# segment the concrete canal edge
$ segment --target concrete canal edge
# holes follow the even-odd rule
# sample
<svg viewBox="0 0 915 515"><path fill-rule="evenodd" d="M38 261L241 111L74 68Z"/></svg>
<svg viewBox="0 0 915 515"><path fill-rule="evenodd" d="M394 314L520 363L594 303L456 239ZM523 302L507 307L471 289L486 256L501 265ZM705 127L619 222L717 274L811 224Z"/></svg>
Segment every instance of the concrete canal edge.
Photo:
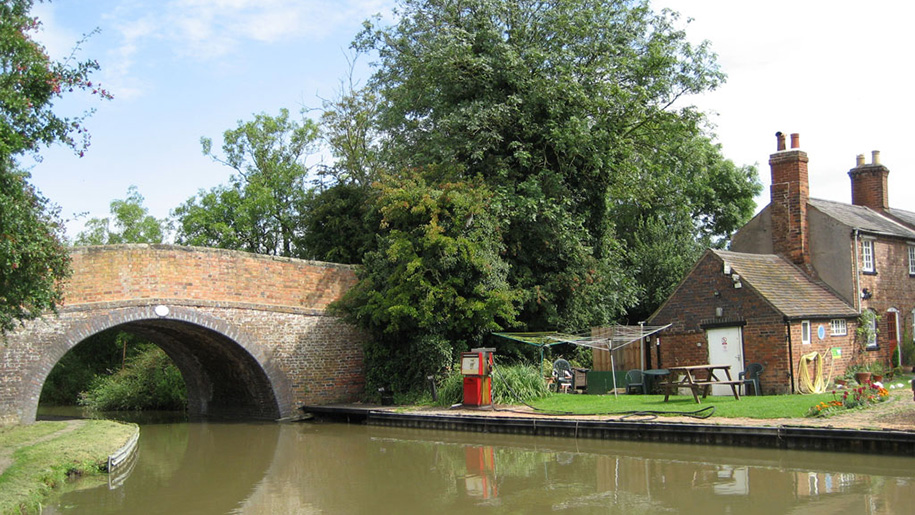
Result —
<svg viewBox="0 0 915 515"><path fill-rule="evenodd" d="M139 426L135 425L135 429L133 434L124 445L112 453L107 460L107 467L109 488L114 489L121 485L131 473L137 461L137 450L140 433Z"/></svg>
<svg viewBox="0 0 915 515"><path fill-rule="evenodd" d="M577 438L627 440L635 441L752 447L791 450L806 450L894 455L915 457L915 432L888 430L863 430L794 426L749 426L653 421L647 422L583 420L549 417L499 416L468 414L427 414L412 412L400 412L353 406L302 406L301 410L317 419L369 425L488 433Z"/></svg>

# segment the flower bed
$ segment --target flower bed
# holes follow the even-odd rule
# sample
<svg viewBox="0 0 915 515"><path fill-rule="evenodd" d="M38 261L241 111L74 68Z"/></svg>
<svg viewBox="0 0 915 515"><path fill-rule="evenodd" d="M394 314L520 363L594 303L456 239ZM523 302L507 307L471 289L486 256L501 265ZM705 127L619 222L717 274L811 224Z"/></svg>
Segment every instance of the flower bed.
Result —
<svg viewBox="0 0 915 515"><path fill-rule="evenodd" d="M858 387L845 390L839 398L837 392L833 390L833 400L826 402L821 402L811 407L807 412L805 416L810 417L827 417L848 409L863 408L877 403L886 401L889 397L889 391L879 383L867 383Z"/></svg>

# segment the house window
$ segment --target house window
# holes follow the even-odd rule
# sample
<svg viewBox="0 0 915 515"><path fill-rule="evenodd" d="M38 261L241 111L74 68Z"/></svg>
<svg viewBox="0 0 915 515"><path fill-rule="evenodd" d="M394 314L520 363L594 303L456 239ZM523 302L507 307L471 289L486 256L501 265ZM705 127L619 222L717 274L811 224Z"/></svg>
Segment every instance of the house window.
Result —
<svg viewBox="0 0 915 515"><path fill-rule="evenodd" d="M831 335L834 336L843 336L847 335L847 327L845 319L833 319L830 321Z"/></svg>
<svg viewBox="0 0 915 515"><path fill-rule="evenodd" d="M869 330L867 332L866 349L871 350L875 350L879 348L877 342L877 314L872 310L868 310L870 316L864 321L866 323Z"/></svg>
<svg viewBox="0 0 915 515"><path fill-rule="evenodd" d="M908 268L910 276L915 276L915 244L908 244Z"/></svg>
<svg viewBox="0 0 915 515"><path fill-rule="evenodd" d="M811 326L809 321L801 321L801 336L802 344L807 345L811 344Z"/></svg>
<svg viewBox="0 0 915 515"><path fill-rule="evenodd" d="M871 273L875 272L874 253L874 240L862 240L862 271Z"/></svg>

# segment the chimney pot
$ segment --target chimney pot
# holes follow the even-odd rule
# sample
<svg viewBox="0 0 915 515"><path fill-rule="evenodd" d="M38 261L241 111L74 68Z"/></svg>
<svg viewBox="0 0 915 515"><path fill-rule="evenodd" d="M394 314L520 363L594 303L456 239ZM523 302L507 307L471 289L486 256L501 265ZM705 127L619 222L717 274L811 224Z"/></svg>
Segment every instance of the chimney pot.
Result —
<svg viewBox="0 0 915 515"><path fill-rule="evenodd" d="M872 153L872 164L876 165L881 163L880 162L880 151L878 150L873 150Z"/></svg>
<svg viewBox="0 0 915 515"><path fill-rule="evenodd" d="M864 154L858 154L856 157L856 167L860 167L864 165L865 163L865 158Z"/></svg>
<svg viewBox="0 0 915 515"><path fill-rule="evenodd" d="M794 149L798 149L799 147L799 133L793 133L790 135L791 139L791 148Z"/></svg>
<svg viewBox="0 0 915 515"><path fill-rule="evenodd" d="M785 140L785 135L781 132L780 131L776 133L777 141L777 151L781 151L786 149Z"/></svg>

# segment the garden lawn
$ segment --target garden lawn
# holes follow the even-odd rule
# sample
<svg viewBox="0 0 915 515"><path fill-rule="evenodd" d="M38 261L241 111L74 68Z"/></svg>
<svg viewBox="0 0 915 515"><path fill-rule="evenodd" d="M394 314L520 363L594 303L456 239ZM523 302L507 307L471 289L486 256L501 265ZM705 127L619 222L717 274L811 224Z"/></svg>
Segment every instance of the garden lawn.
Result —
<svg viewBox="0 0 915 515"><path fill-rule="evenodd" d="M732 396L709 396L697 405L690 395L671 396L669 402L664 402L664 395L584 395L554 394L534 401L529 404L539 410L561 414L590 415L605 415L638 411L672 412L669 416L676 416L714 406L713 418L756 418L760 419L803 418L809 409L820 402L828 402L834 398L832 393L810 395L742 396L739 401Z"/></svg>

